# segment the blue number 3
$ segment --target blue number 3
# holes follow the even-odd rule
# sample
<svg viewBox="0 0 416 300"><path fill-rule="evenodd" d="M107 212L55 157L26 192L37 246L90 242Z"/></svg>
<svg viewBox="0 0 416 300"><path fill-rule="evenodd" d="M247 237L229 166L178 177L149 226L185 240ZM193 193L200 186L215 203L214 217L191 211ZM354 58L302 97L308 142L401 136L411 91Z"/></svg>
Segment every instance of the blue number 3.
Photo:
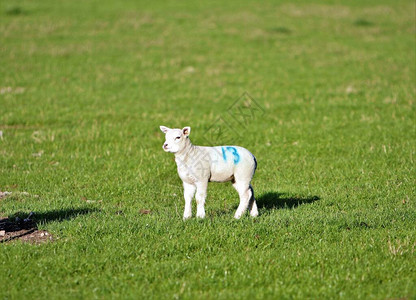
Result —
<svg viewBox="0 0 416 300"><path fill-rule="evenodd" d="M237 164L240 160L240 155L238 153L237 149L233 147L222 147L222 152L224 161L226 161L226 152L224 148L226 148L227 151L231 152L234 157L234 163Z"/></svg>

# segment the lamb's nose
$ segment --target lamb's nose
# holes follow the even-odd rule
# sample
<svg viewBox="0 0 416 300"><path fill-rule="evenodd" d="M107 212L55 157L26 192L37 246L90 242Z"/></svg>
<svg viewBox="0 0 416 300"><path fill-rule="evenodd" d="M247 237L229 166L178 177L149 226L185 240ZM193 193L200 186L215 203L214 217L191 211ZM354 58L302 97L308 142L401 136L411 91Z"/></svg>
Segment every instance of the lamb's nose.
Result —
<svg viewBox="0 0 416 300"><path fill-rule="evenodd" d="M163 146L164 149L167 149L168 145L166 142Z"/></svg>

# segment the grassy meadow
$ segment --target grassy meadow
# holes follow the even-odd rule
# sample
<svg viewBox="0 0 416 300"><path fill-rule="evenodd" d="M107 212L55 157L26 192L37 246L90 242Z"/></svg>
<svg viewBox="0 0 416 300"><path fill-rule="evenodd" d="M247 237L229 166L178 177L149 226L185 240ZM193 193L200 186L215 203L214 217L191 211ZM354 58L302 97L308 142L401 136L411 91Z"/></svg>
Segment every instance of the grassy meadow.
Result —
<svg viewBox="0 0 416 300"><path fill-rule="evenodd" d="M0 0L0 191L12 193L0 199L0 217L26 216L32 211L40 229L50 231L55 241L37 245L16 241L0 244L1 299L388 299L416 299L416 102L416 73L415 2L410 0L292 1L61 1ZM192 126L191 139L195 145L234 144L247 148L257 157L258 167L253 184L261 216L233 220L239 197L229 184L209 184L205 219L182 220L184 201L173 155L162 151L164 137L158 126L179 127Z"/></svg>

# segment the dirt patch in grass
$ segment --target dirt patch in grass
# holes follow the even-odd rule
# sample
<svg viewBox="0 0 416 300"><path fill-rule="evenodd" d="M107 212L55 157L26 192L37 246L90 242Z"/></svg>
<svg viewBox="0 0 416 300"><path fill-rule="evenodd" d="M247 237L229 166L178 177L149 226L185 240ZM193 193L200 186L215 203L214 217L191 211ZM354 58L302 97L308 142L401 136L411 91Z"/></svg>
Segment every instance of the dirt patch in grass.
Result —
<svg viewBox="0 0 416 300"><path fill-rule="evenodd" d="M30 216L26 219L14 218L0 217L0 243L5 243L14 241L18 240L35 244L39 244L54 240L53 239L53 236L48 232L44 230L38 230L36 222L30 219Z"/></svg>

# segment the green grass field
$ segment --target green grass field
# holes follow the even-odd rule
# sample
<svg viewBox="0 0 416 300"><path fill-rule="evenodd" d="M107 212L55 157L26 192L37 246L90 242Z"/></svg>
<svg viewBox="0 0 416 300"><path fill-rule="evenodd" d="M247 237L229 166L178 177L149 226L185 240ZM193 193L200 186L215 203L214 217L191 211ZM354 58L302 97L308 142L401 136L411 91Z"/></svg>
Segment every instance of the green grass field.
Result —
<svg viewBox="0 0 416 300"><path fill-rule="evenodd" d="M358 299L416 299L416 180L415 166L416 132L415 86L416 78L415 1L255 1L58 1L0 0L0 191L13 193L0 200L0 216L23 216L32 211L40 229L50 231L55 241L36 245L17 241L0 244L1 299ZM191 140L196 145L205 145L212 126L221 127L225 134L216 137L215 144L236 144L247 148L257 157L258 167L253 183L261 216L233 220L239 197L229 184L209 184L205 220L182 221L184 202L173 156L161 150L164 139L158 125L173 127L192 126ZM225 125L237 112L229 107L246 92L261 108L244 124Z"/></svg>

